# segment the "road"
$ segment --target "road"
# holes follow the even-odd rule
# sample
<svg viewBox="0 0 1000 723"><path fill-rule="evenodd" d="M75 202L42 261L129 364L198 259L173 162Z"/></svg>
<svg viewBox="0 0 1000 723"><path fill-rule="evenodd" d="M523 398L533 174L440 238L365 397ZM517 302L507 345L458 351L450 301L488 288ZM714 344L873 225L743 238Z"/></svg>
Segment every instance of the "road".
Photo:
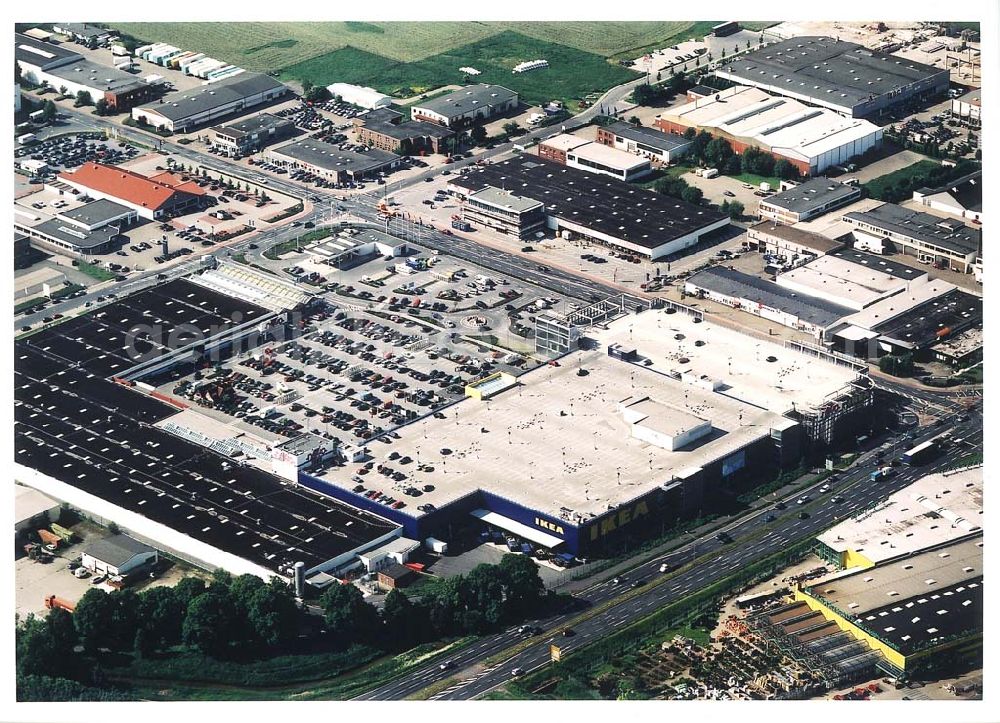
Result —
<svg viewBox="0 0 1000 723"><path fill-rule="evenodd" d="M549 644L555 641L566 654L606 636L609 632L649 615L659 608L718 581L738 569L807 536L815 535L841 520L871 506L928 473L945 469L963 456L982 447L982 417L972 412L964 423L951 416L949 426L925 428L913 445L951 429L954 437L965 437L963 447L950 449L931 465L913 468L899 467L896 475L873 485L869 480L874 450L862 456L851 472L842 474L826 495L816 492L821 483L795 492L794 498L804 494L815 500L804 507L792 504L782 513L767 507L723 528L735 541L725 545L714 536L697 540L663 556L648 561L629 571L624 587L605 580L580 591L576 596L591 606L601 605L629 591L628 581L656 578L661 563L682 564L714 552L715 557L673 577L669 582L649 588L647 592L630 597L587 620L574 625L573 637L539 635L535 644L485 669L478 666L524 639L513 630L482 638L476 645L454 654L454 669L440 670L438 661L357 697L361 700L402 700L436 683L456 676L456 671L469 671L431 699L452 700L476 698L508 682L517 666L528 673L549 662ZM575 612L537 621L546 630L556 629L581 613ZM799 519L799 511L809 510L809 518ZM831 499L841 494L846 500L836 504Z"/></svg>

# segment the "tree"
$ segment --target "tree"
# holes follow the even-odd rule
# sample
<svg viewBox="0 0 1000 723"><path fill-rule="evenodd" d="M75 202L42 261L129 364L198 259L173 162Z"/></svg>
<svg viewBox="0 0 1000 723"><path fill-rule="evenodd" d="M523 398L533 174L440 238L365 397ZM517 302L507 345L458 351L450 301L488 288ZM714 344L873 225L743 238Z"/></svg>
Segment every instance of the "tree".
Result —
<svg viewBox="0 0 1000 723"><path fill-rule="evenodd" d="M742 217L745 207L743 203L737 200L730 201L726 200L722 204L720 209L723 213L727 213L731 219L737 220Z"/></svg>
<svg viewBox="0 0 1000 723"><path fill-rule="evenodd" d="M499 563L497 571L504 590L506 616L513 618L522 618L536 608L539 599L544 591L544 585L540 577L537 564L530 558L523 555L505 554Z"/></svg>
<svg viewBox="0 0 1000 723"><path fill-rule="evenodd" d="M477 144L482 144L487 139L488 135L486 129L483 125L477 125L472 127L470 134L472 140Z"/></svg>
<svg viewBox="0 0 1000 723"><path fill-rule="evenodd" d="M681 178L668 176L657 181L654 185L654 189L661 194L680 198L685 190L689 187L686 181Z"/></svg>
<svg viewBox="0 0 1000 723"><path fill-rule="evenodd" d="M95 113L100 116L103 116L108 114L110 108L108 102L104 98L100 98L95 104Z"/></svg>
<svg viewBox="0 0 1000 723"><path fill-rule="evenodd" d="M641 121L639 117L635 115L632 115L628 120L629 123L635 126L641 126Z"/></svg>
<svg viewBox="0 0 1000 723"><path fill-rule="evenodd" d="M717 167L722 166L735 154L730 144L725 138L714 138L706 144L703 155L705 163L712 167Z"/></svg>
<svg viewBox="0 0 1000 723"><path fill-rule="evenodd" d="M187 605L176 590L179 585L173 588L165 586L154 587L146 590L140 595L139 608L140 628L147 630L146 640L152 645L152 649L161 649L181 642L182 625Z"/></svg>
<svg viewBox="0 0 1000 723"><path fill-rule="evenodd" d="M682 191L681 198L688 203L696 204L700 204L703 199L703 194L702 190L696 187L688 187Z"/></svg>
<svg viewBox="0 0 1000 723"><path fill-rule="evenodd" d="M723 168L719 169L723 174L733 176L741 174L742 168L741 156L734 154L728 158Z"/></svg>
<svg viewBox="0 0 1000 723"><path fill-rule="evenodd" d="M304 79L302 82L303 97L308 96L315 86L313 82L308 79Z"/></svg>
<svg viewBox="0 0 1000 723"><path fill-rule="evenodd" d="M109 600L108 621L109 628L104 633L103 643L113 650L126 650L132 646L134 639L134 631L138 625L139 619L139 598L135 591L130 589L115 590L106 596Z"/></svg>
<svg viewBox="0 0 1000 723"><path fill-rule="evenodd" d="M683 135L685 139L689 140L693 140L697 134L697 130L693 127L689 127L684 131Z"/></svg>
<svg viewBox="0 0 1000 723"><path fill-rule="evenodd" d="M475 567L465 576L461 589L462 601L466 610L479 612L482 616L482 620L475 619L472 627L466 626L467 631L471 633L483 632L483 627L490 628L494 627L502 621L504 609L503 588L500 578L496 573L495 565L481 564Z"/></svg>
<svg viewBox="0 0 1000 723"><path fill-rule="evenodd" d="M59 94L62 96L66 96L68 92L68 90L67 86L63 85L61 85L58 90Z"/></svg>
<svg viewBox="0 0 1000 723"><path fill-rule="evenodd" d="M247 621L255 637L266 645L273 646L284 644L295 638L298 628L299 610L293 594L287 585L275 577L271 582L256 589L247 604Z"/></svg>
<svg viewBox="0 0 1000 723"><path fill-rule="evenodd" d="M14 78L14 82L19 85L21 81L21 69L19 63L15 60L14 67L15 67Z"/></svg>
<svg viewBox="0 0 1000 723"><path fill-rule="evenodd" d="M900 355L887 354L879 358L879 367L882 372L899 377L908 376L912 374L914 368L912 352Z"/></svg>
<svg viewBox="0 0 1000 723"><path fill-rule="evenodd" d="M193 648L206 655L216 656L225 651L230 641L235 615L230 597L219 590L213 589L194 598L187 610L182 627L182 639L185 645Z"/></svg>
<svg viewBox="0 0 1000 723"><path fill-rule="evenodd" d="M386 639L398 647L404 649L409 647L414 643L419 629L414 626L415 610L416 606L400 590L392 589L386 597L382 611L382 617Z"/></svg>
<svg viewBox="0 0 1000 723"><path fill-rule="evenodd" d="M77 604L73 614L73 620L81 642L87 651L96 651L99 644L105 641L110 624L112 612L113 602L110 595L101 590L93 588L88 590Z"/></svg>
<svg viewBox="0 0 1000 723"><path fill-rule="evenodd" d="M367 642L373 639L379 624L378 612L372 605L364 601L361 591L352 584L335 584L325 591L320 600L320 605L324 610L327 627L334 637L348 642Z"/></svg>
<svg viewBox="0 0 1000 723"><path fill-rule="evenodd" d="M51 99L46 99L42 106L43 118L46 122L51 122L56 118L57 112L57 108L55 104Z"/></svg>
<svg viewBox="0 0 1000 723"><path fill-rule="evenodd" d="M800 174L798 169L791 162L784 158L780 158L774 162L773 172L776 177L783 180L794 180L798 178Z"/></svg>
<svg viewBox="0 0 1000 723"><path fill-rule="evenodd" d="M173 588L178 603L185 612L195 598L204 593L206 589L204 581L199 578L193 577L184 577Z"/></svg>
<svg viewBox="0 0 1000 723"><path fill-rule="evenodd" d="M70 613L61 609L51 609L44 620L31 614L16 627L15 638L16 667L18 675L64 675L69 671L73 650L76 643L76 635Z"/></svg>
<svg viewBox="0 0 1000 723"><path fill-rule="evenodd" d="M705 150L708 145L713 139L709 132L702 130L692 139L692 145L688 152L689 156L698 160L703 160Z"/></svg>
<svg viewBox="0 0 1000 723"><path fill-rule="evenodd" d="M523 131L519 124L513 121L511 121L503 124L502 128L504 132L508 138L515 137L516 135L520 135Z"/></svg>

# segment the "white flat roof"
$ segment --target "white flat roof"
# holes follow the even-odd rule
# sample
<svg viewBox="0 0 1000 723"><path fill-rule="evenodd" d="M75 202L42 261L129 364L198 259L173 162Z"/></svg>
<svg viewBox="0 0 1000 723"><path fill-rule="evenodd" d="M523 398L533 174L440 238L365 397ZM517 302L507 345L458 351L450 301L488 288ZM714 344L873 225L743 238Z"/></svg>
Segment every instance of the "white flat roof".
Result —
<svg viewBox="0 0 1000 723"><path fill-rule="evenodd" d="M569 150L579 158L588 160L623 171L629 171L633 169L649 165L649 160L635 155L626 151L621 150L599 143L593 142Z"/></svg>
<svg viewBox="0 0 1000 723"><path fill-rule="evenodd" d="M956 288L955 285L939 279L935 279L913 287L877 302L858 312L843 319L843 323L865 329L870 329L894 318L920 305L938 297Z"/></svg>
<svg viewBox="0 0 1000 723"><path fill-rule="evenodd" d="M590 140L570 134L560 134L556 136L542 141L538 145L545 145L561 151L568 151L593 142Z"/></svg>
<svg viewBox="0 0 1000 723"><path fill-rule="evenodd" d="M59 506L59 502L32 488L19 484L15 484L15 525Z"/></svg>
<svg viewBox="0 0 1000 723"><path fill-rule="evenodd" d="M562 543L562 539L538 529L523 524L517 521L494 512L481 509L477 509L469 513L474 517L526 539L548 548L552 548Z"/></svg>
<svg viewBox="0 0 1000 723"><path fill-rule="evenodd" d="M816 538L839 553L851 549L877 564L886 560L915 553L927 548L955 541L983 531L983 468L979 466L951 472L928 475L888 497L874 508L841 522Z"/></svg>
<svg viewBox="0 0 1000 723"><path fill-rule="evenodd" d="M790 282L801 290L808 289L849 302L852 308L865 307L890 294L906 289L909 281L875 269L866 267L840 258L823 255L808 263L779 275L777 279L777 284L788 287Z"/></svg>

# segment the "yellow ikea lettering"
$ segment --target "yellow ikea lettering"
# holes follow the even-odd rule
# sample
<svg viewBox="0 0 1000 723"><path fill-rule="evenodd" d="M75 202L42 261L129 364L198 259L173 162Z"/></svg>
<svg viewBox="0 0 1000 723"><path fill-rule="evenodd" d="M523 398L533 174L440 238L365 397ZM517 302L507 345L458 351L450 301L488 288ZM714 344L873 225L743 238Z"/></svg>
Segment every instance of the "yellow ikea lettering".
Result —
<svg viewBox="0 0 1000 723"><path fill-rule="evenodd" d="M548 521L538 517L534 519L535 525L559 534L565 534L562 526Z"/></svg>
<svg viewBox="0 0 1000 723"><path fill-rule="evenodd" d="M593 541L608 534L618 528L649 514L649 510L647 502L641 501L631 508L624 508L618 511L617 515L612 514L590 527L590 540Z"/></svg>

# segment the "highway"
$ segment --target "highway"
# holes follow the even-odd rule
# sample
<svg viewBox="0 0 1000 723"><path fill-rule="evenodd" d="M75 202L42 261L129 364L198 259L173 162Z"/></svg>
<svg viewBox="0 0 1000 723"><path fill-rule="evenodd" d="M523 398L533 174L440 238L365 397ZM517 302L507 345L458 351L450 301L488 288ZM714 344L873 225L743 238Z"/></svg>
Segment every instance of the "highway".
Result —
<svg viewBox="0 0 1000 723"><path fill-rule="evenodd" d="M439 670L439 660L356 698L360 700L400 700L408 697L431 685L456 676L456 671L469 671L457 678L452 686L432 697L441 700L471 699L482 695L511 680L514 667L530 672L549 662L549 643L556 642L565 654L602 638L612 631L653 613L656 609L716 582L738 569L805 537L815 535L839 521L869 507L928 473L945 469L961 457L982 446L982 417L973 411L964 423L951 418L954 436L967 439L960 449L949 449L932 464L922 467L898 467L894 476L874 484L868 481L874 450L863 456L850 472L842 473L838 480L830 484L831 492L821 495L817 492L820 482L808 489L797 490L793 497L807 495L814 501L803 507L791 503L784 512L766 508L723 528L735 541L725 545L713 535L688 544L668 554L648 561L627 573L624 585L602 580L576 595L593 607L630 592L629 582L640 579L653 581L662 562L681 564L714 552L714 558L675 575L669 582L653 587L573 626L573 637L539 635L533 645L487 668L474 667L486 659L497 655L523 639L515 630L485 637L475 645L453 655L454 670ZM537 621L547 631L564 624L580 611ZM945 432L950 426L925 428L912 444ZM808 519L798 519L803 508L810 512ZM844 501L836 504L831 497L842 494Z"/></svg>

